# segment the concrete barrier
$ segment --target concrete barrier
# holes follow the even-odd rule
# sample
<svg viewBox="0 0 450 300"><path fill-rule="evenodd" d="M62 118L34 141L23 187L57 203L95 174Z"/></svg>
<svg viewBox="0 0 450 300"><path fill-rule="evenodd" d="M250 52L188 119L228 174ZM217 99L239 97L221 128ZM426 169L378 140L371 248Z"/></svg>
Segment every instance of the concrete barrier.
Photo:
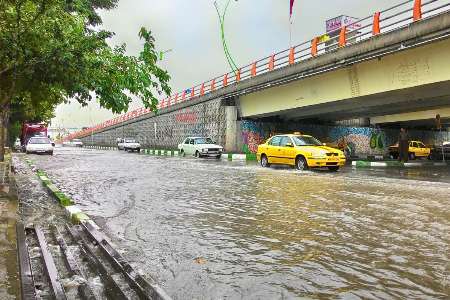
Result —
<svg viewBox="0 0 450 300"><path fill-rule="evenodd" d="M402 168L427 167L445 167L449 166L449 163L445 162L408 162L406 163L395 161L373 162L367 161L353 161L352 166L356 168L372 168L370 167L379 168L387 168L391 167L393 168L398 167Z"/></svg>

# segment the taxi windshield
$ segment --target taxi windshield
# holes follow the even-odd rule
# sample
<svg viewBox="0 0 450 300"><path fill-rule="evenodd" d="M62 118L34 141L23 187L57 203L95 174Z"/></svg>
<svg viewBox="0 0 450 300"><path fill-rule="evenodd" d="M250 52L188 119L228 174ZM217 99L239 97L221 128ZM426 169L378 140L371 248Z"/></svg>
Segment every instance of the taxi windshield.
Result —
<svg viewBox="0 0 450 300"><path fill-rule="evenodd" d="M195 144L213 144L213 141L209 138L196 138L195 140Z"/></svg>
<svg viewBox="0 0 450 300"><path fill-rule="evenodd" d="M127 139L126 138L125 143L135 143L137 142L133 139Z"/></svg>
<svg viewBox="0 0 450 300"><path fill-rule="evenodd" d="M309 136L293 136L292 138L296 146L322 146L322 144L320 141L313 137Z"/></svg>

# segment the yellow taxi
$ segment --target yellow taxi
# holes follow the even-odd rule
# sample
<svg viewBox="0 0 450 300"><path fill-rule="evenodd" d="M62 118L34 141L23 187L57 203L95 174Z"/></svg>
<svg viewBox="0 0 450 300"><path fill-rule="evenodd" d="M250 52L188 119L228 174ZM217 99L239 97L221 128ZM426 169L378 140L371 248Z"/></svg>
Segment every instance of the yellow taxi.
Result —
<svg viewBox="0 0 450 300"><path fill-rule="evenodd" d="M345 165L346 161L345 154L341 151L327 146L312 136L293 133L295 134L276 135L267 140L265 144L259 145L257 153L257 158L262 167L270 167L271 164L278 164L295 166L299 170L304 170L310 168L321 168L325 167L333 171L337 171L340 167Z"/></svg>
<svg viewBox="0 0 450 300"><path fill-rule="evenodd" d="M423 142L419 141L410 141L409 143L409 147L408 151L409 159L413 160L417 158L422 158L420 157L426 158L430 156L431 152L431 148L426 146ZM394 145L389 147L389 152L390 156L396 159L399 157L399 147L398 143Z"/></svg>

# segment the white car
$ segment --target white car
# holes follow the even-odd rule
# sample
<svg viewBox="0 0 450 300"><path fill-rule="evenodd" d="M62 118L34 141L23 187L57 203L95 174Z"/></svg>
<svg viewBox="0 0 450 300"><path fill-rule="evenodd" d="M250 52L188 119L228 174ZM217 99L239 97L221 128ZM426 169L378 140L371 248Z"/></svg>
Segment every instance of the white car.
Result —
<svg viewBox="0 0 450 300"><path fill-rule="evenodd" d="M141 145L136 140L132 139L120 139L120 140L117 145L119 150L131 151L131 152L135 151L140 152Z"/></svg>
<svg viewBox="0 0 450 300"><path fill-rule="evenodd" d="M43 153L53 155L53 152L55 144L48 138L46 137L34 137L30 138L26 146L26 153Z"/></svg>
<svg viewBox="0 0 450 300"><path fill-rule="evenodd" d="M221 158L222 153L223 151L223 147L214 143L211 138L199 137L187 137L182 143L177 146L182 156L192 155L198 158L203 157L210 157Z"/></svg>
<svg viewBox="0 0 450 300"><path fill-rule="evenodd" d="M76 147L83 147L83 142L79 139L74 139L68 142L64 142L63 145L63 146Z"/></svg>

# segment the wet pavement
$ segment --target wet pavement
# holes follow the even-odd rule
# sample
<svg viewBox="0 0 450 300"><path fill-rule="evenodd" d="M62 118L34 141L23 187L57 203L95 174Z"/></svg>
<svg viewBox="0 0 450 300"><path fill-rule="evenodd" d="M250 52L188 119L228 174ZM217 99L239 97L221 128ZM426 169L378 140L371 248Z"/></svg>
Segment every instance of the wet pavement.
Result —
<svg viewBox="0 0 450 300"><path fill-rule="evenodd" d="M29 155L39 167L45 170L62 191L69 195L110 234L125 256L135 267L152 276L175 299L288 299L306 297L325 299L333 298L358 299L447 299L450 295L450 170L446 168L422 169L356 170L348 167L338 173L322 172L300 172L284 167L263 169L253 164L171 157L157 157L120 152L66 148L57 148L53 157Z"/></svg>
<svg viewBox="0 0 450 300"><path fill-rule="evenodd" d="M10 183L8 173L5 169L9 169L9 165L0 162L0 299L18 299L19 295L19 286L16 247L16 234L17 208L17 200L14 195L14 188L10 186Z"/></svg>

